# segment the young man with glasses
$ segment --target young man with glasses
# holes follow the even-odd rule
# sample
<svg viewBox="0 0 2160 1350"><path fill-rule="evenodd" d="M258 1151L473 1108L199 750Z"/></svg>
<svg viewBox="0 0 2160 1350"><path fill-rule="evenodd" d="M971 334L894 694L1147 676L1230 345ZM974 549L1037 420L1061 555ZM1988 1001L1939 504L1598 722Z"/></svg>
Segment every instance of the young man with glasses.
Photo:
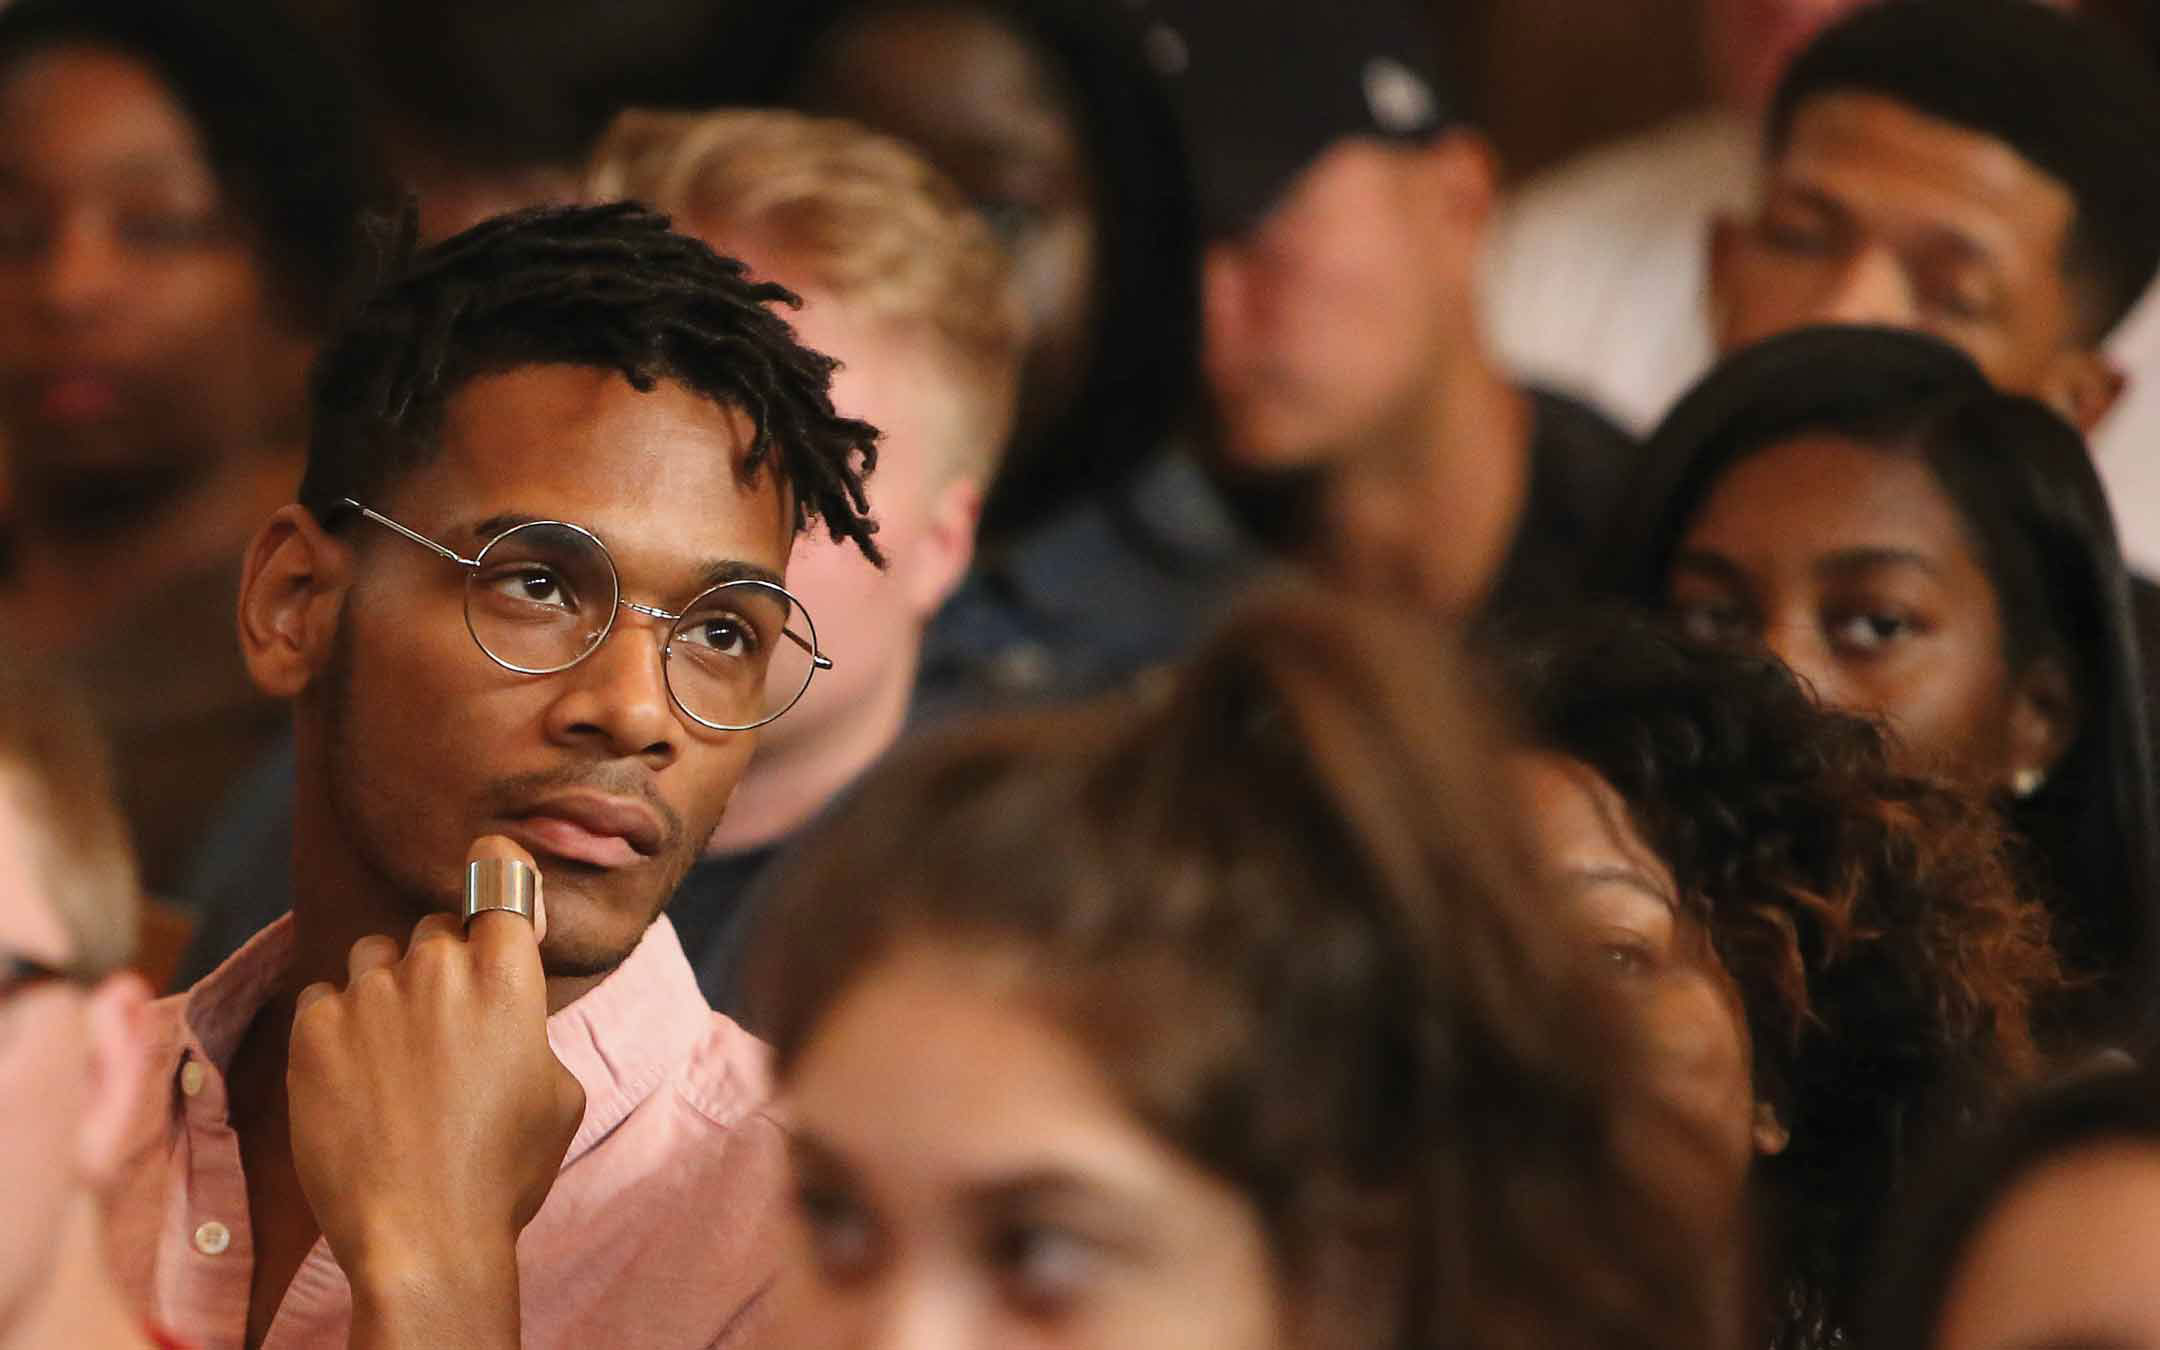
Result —
<svg viewBox="0 0 2160 1350"><path fill-rule="evenodd" d="M188 993L152 1006L154 1119L115 1212L123 1272L156 1313L216 1346L334 1347L365 1320L347 1278L389 1267L448 1292L516 1284L525 1345L748 1345L777 1256L784 1159L778 1127L763 1114L763 1055L747 1033L707 1010L662 907L718 822L764 723L787 709L827 656L782 581L794 537L814 524L878 558L862 495L876 431L832 411L828 360L802 347L767 307L782 294L635 206L530 211L490 221L425 253L370 298L318 364L302 502L279 511L250 546L240 600L241 647L255 681L294 704L297 763L293 910ZM444 1170L439 1205L383 1204L353 1224L343 1183L401 1167L396 1141L428 1139L425 1105L440 1110L441 1138L404 1161L423 1171L517 1114L487 1115L534 1053L514 1010L526 998L585 1101L551 1198L529 1227L475 1218L467 1260L423 1261L490 1169ZM459 978L432 975L453 943L467 849L487 835L504 835L539 859L549 915L535 966L452 962ZM545 1110L497 1146L482 1137L473 1156L546 1152ZM406 1071L382 1047L406 1042L422 1048ZM312 1153L327 1137L363 1160Z"/></svg>

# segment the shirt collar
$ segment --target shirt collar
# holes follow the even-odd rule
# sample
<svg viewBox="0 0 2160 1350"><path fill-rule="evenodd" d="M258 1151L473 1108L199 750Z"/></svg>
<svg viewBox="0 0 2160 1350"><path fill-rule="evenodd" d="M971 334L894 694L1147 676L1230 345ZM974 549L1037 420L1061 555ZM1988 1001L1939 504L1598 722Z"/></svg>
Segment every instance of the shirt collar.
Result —
<svg viewBox="0 0 2160 1350"><path fill-rule="evenodd" d="M573 1159L604 1137L683 1065L710 1034L715 1015L705 1002L670 920L659 916L626 960L584 996L547 1018L550 1049L583 1086L587 1101L584 1119L564 1162ZM184 1019L188 1036L221 1073L227 1070L244 1034L290 968L294 953L292 918L287 913L256 936L186 995Z"/></svg>

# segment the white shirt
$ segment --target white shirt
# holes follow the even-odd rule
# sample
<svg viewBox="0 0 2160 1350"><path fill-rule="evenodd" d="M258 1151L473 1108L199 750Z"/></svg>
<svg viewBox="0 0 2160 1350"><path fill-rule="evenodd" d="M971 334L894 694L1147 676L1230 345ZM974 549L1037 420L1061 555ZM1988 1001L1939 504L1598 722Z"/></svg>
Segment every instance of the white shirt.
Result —
<svg viewBox="0 0 2160 1350"><path fill-rule="evenodd" d="M1759 162L1755 131L1745 119L1722 111L1679 119L1636 138L1597 150L1535 178L1517 192L1504 213L1486 258L1484 282L1486 335L1503 362L1523 378L1588 399L1638 435L1647 432L1714 360L1709 311L1709 229L1717 213L1752 208ZM2160 285L2155 286L2111 338L2108 351L2130 378L2126 391L2092 437L2096 463L2114 508L2125 554L2139 572L2160 573Z"/></svg>

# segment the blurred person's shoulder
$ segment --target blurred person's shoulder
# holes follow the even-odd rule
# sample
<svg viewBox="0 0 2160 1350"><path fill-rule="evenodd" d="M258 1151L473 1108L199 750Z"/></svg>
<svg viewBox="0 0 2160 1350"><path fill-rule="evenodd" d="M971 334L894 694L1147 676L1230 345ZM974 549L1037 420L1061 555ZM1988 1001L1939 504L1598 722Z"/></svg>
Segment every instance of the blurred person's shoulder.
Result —
<svg viewBox="0 0 2160 1350"><path fill-rule="evenodd" d="M1744 208L1755 183L1757 154L1753 131L1743 119L1715 111L1673 121L1640 136L1586 154L1530 180L1511 197L1496 228L1484 264L1485 327L1503 363L1523 378L1592 399L1630 428L1647 429L1711 357L1706 315L1709 223L1719 212Z"/></svg>

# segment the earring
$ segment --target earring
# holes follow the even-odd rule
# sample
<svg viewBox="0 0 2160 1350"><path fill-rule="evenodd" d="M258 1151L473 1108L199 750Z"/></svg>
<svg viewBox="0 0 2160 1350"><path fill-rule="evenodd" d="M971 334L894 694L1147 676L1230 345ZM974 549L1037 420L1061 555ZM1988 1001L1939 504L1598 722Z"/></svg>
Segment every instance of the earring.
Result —
<svg viewBox="0 0 2160 1350"><path fill-rule="evenodd" d="M1773 1156L1783 1152L1790 1141L1790 1133L1771 1103L1758 1099L1755 1105L1752 1132L1756 1149L1760 1153Z"/></svg>
<svg viewBox="0 0 2160 1350"><path fill-rule="evenodd" d="M2016 798L2023 800L2034 796L2045 784L2047 776L2044 770L2032 767L2026 767L2016 771L2012 778L2012 791Z"/></svg>

